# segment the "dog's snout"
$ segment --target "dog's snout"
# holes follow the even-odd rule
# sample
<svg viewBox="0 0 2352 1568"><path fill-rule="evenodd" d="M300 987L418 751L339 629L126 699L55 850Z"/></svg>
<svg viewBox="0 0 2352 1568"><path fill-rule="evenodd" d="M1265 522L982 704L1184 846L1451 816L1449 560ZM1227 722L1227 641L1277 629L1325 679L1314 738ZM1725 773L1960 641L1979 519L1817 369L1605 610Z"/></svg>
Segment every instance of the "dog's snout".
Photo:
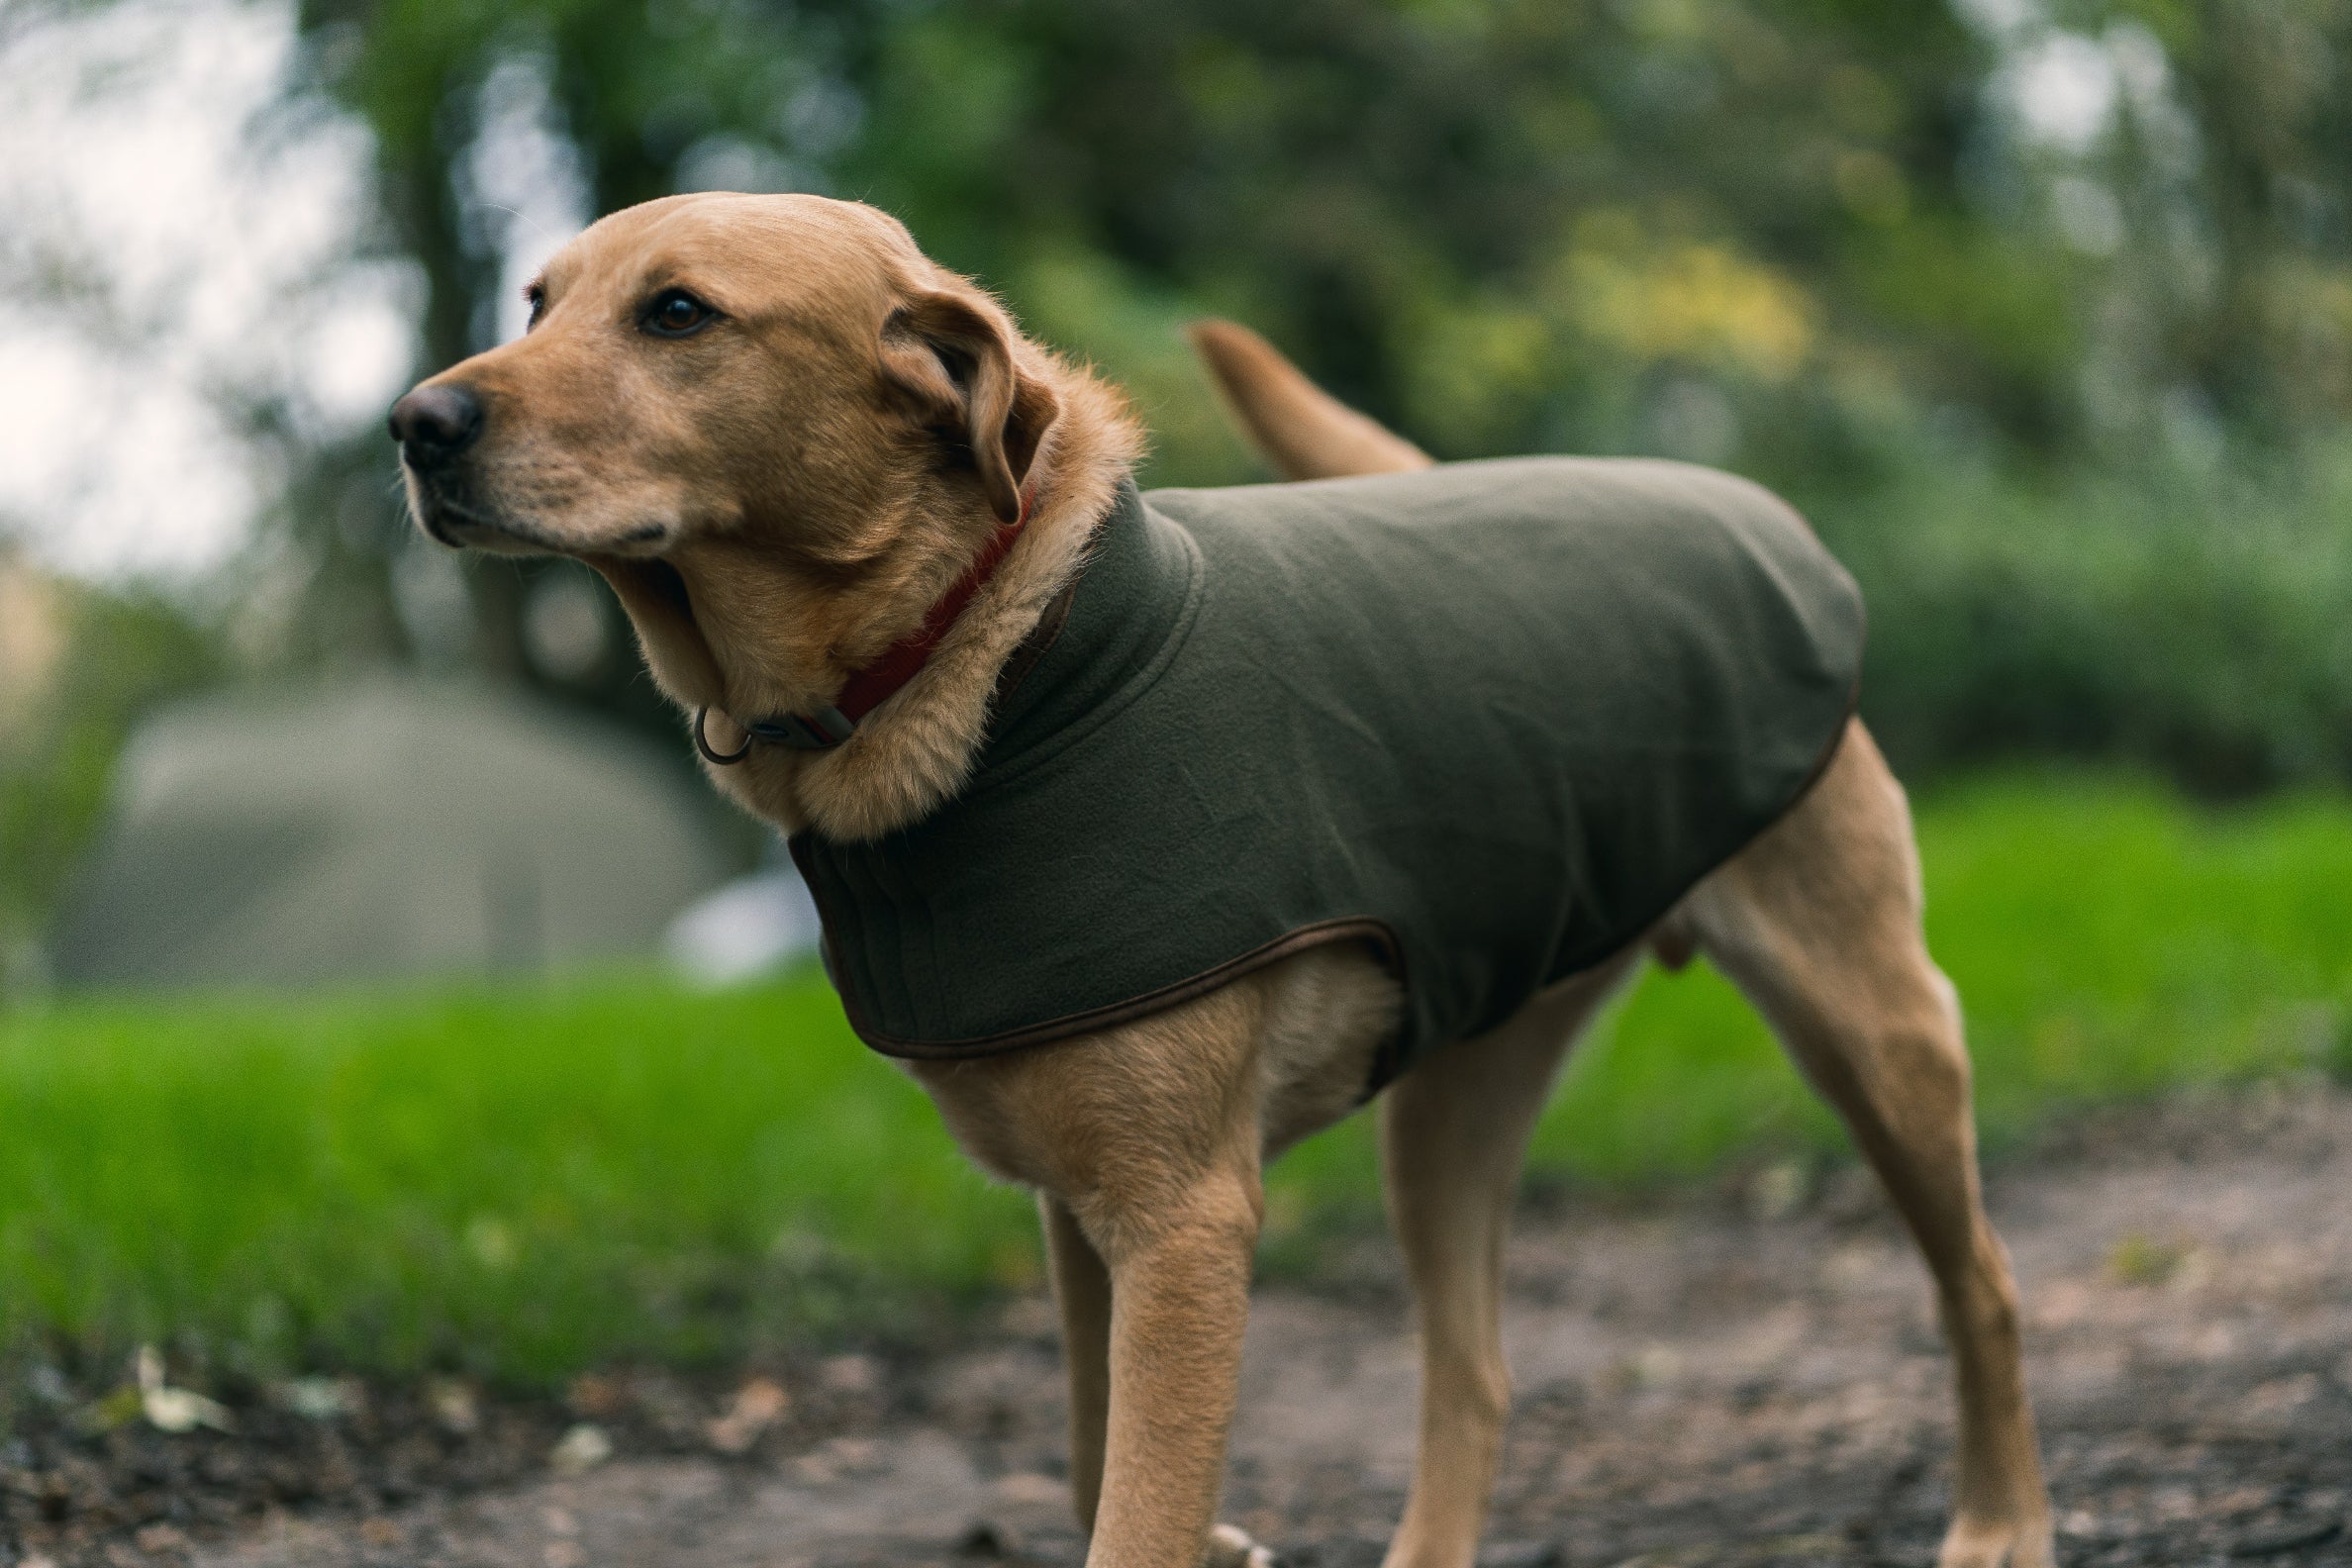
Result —
<svg viewBox="0 0 2352 1568"><path fill-rule="evenodd" d="M484 418L480 399L462 383L418 386L395 402L389 416L390 435L401 444L404 456L412 466L425 467L448 460L464 450L478 435Z"/></svg>

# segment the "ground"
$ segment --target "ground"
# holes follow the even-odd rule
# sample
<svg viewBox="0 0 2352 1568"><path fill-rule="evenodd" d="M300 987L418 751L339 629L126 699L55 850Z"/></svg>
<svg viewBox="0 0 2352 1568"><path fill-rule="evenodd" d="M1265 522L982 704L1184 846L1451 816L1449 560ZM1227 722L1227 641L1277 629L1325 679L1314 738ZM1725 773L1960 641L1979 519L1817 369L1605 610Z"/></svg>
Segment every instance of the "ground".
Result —
<svg viewBox="0 0 2352 1568"><path fill-rule="evenodd" d="M782 1371L789 1410L761 1432L772 1393L624 1372L574 1385L570 1405L465 1408L453 1391L349 1390L343 1416L241 1413L241 1436L164 1437L136 1422L105 1436L36 1435L0 1452L0 1480L21 1560L266 1568L833 1565L1078 1561L1063 1495L1060 1385L1048 1307L1026 1297L953 1344L897 1360L835 1355ZM1796 1167L1769 1167L1751 1178L1640 1204L1556 1196L1529 1208L1512 1251L1509 1337L1519 1396L1484 1562L1490 1567L1931 1562L1951 1474L1946 1365L1914 1259L1858 1172L1808 1182ZM1989 1196L2026 1291L2029 1363L2060 1525L2061 1559L2071 1564L2352 1563L2352 1096L2315 1086L2088 1117L1993 1170ZM1304 1568L1374 1568L1400 1504L1413 1442L1414 1351L1392 1251L1367 1237L1318 1286L1263 1291L1253 1321L1225 1513ZM738 1419L735 1457L713 1452L713 1421L735 1404Z"/></svg>

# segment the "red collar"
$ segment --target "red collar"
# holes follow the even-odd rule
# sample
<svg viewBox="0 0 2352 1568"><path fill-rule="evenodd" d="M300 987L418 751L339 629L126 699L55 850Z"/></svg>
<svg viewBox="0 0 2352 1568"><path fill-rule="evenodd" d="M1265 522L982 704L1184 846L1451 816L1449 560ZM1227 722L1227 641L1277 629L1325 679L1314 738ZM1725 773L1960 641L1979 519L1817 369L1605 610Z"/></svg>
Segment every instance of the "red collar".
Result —
<svg viewBox="0 0 2352 1568"><path fill-rule="evenodd" d="M853 673L831 705L807 715L796 713L737 723L746 733L741 747L731 753L717 752L710 744L703 730L708 708L698 710L693 727L696 745L705 759L717 766L731 765L744 760L755 743L766 742L799 750L828 751L852 736L860 721L910 682L922 670L972 599L994 576L1025 528L1034 498L1030 489L1021 491L1019 516L1011 523L1000 525L964 574L932 605L920 626L870 664Z"/></svg>

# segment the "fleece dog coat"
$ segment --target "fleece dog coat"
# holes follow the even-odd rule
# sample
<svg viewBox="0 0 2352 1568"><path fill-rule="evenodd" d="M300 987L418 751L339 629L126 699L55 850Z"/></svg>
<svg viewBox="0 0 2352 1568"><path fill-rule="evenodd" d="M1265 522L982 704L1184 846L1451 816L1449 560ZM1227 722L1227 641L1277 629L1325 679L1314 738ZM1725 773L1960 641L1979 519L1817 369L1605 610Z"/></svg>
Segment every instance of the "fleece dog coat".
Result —
<svg viewBox="0 0 2352 1568"><path fill-rule="evenodd" d="M1852 709L1864 633L1858 590L1794 512L1767 492L1723 473L1659 461L1553 458L1462 463L1402 475L1212 490L1125 491L1100 528L1059 634L1005 695L968 785L930 817L887 836L850 843L798 834L791 847L823 915L828 966L857 1033L877 1051L915 1058L971 1056L1050 1041L1163 1009L1318 941L1360 940L1403 982L1404 1015L1375 1066L1375 1090L1439 1046L1497 1027L1540 988L1595 965L1643 934L1689 888L1774 823L1824 767Z"/></svg>

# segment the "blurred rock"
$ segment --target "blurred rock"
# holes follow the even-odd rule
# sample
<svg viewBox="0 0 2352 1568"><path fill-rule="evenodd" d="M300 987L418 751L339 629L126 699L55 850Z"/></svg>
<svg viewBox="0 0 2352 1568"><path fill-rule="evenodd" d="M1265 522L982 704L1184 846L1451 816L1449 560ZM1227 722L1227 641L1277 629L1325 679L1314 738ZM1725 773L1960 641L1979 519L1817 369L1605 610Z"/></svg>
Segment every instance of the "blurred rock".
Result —
<svg viewBox="0 0 2352 1568"><path fill-rule="evenodd" d="M663 943L670 965L699 984L717 986L738 983L768 973L816 952L822 930L815 904L795 869L781 866L731 881L690 906L669 925Z"/></svg>
<svg viewBox="0 0 2352 1568"><path fill-rule="evenodd" d="M525 971L654 952L675 915L723 878L727 858L694 782L628 732L466 684L383 678L306 690L213 698L172 710L142 729L127 749L113 788L113 821L68 900L51 951L56 980L65 985L289 984L485 971Z"/></svg>
<svg viewBox="0 0 2352 1568"><path fill-rule="evenodd" d="M611 1459L614 1450L611 1438L602 1427L590 1422L580 1422L569 1428L549 1453L549 1465L560 1475L578 1475L595 1468Z"/></svg>

